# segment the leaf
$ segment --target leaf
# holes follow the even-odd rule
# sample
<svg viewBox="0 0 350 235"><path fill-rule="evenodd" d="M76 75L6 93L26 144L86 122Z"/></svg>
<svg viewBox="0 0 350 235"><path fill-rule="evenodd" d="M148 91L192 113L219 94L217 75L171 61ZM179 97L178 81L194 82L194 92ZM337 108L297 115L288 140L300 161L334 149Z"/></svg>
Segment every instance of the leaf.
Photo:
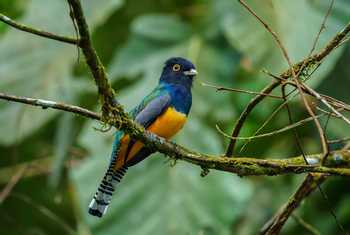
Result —
<svg viewBox="0 0 350 235"><path fill-rule="evenodd" d="M171 43L167 43L163 45L159 45L151 41L137 37L132 37L128 42L115 56L109 66L109 73L111 78L123 77L125 76L131 78L133 78L139 75L148 71L152 71L156 70L160 73L162 66L161 66L165 61L167 59L172 56L180 56L186 54L187 45L187 41L175 44Z"/></svg>
<svg viewBox="0 0 350 235"><path fill-rule="evenodd" d="M327 9L320 9L320 1L289 1L285 0L271 1L268 4L263 1L253 0L248 2L248 5L277 33L288 53L292 63L296 63L308 55L325 14ZM287 68L288 65L279 48L270 33L259 23L257 19L253 16L237 2L226 0L216 1L214 5L216 11L214 13L220 20L222 29L232 46L236 48L251 60L257 69L264 68L276 74ZM320 37L317 48L323 47L327 41L337 33L343 26L347 22L339 19L332 13L326 23L326 28ZM340 56L342 49L333 52L323 63L315 74L315 79L311 79L314 85L318 84L327 74ZM339 9L337 1L334 9Z"/></svg>
<svg viewBox="0 0 350 235"><path fill-rule="evenodd" d="M64 113L60 118L58 125L57 132L55 140L54 155L55 156L54 161L52 165L52 173L49 179L51 186L57 188L58 185L61 179L64 163L71 145L73 141L74 135L74 116L69 113Z"/></svg>
<svg viewBox="0 0 350 235"><path fill-rule="evenodd" d="M70 84L72 81L71 70L72 66L77 59L77 51L73 46L42 38L12 29L10 30L2 37L0 47L0 89L4 92L19 95L61 101L67 101L67 96L65 96L65 84ZM34 132L58 113L54 111L40 111L36 108L13 103L5 105L1 104L0 117L1 129L8 135L0 137L0 144L9 145L24 138ZM69 14L69 9L66 2L62 1L57 1L51 2L40 0L36 0L29 2L26 14L19 21L32 26L48 30L52 32L64 35L74 35L74 29ZM83 5L90 28L93 29L105 20L108 15L114 10L120 6L122 2L113 0L95 1L84 1Z"/></svg>
<svg viewBox="0 0 350 235"><path fill-rule="evenodd" d="M131 30L135 35L149 39L168 42L176 42L187 39L191 35L191 31L188 25L181 21L177 16L172 15L150 14L148 15L141 16L136 19L131 26Z"/></svg>

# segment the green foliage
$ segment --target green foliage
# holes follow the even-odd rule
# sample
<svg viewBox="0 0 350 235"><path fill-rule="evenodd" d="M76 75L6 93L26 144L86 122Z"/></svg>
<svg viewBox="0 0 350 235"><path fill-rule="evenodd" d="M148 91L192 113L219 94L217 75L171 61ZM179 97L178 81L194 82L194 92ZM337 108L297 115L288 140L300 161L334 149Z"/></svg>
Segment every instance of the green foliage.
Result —
<svg viewBox="0 0 350 235"><path fill-rule="evenodd" d="M4 35L1 41L0 48L1 53L0 58L0 78L1 76L0 87L8 93L68 102L75 102L71 98L75 92L71 85L73 78L71 71L72 66L76 60L77 52L74 48L53 41L16 31L13 30ZM46 112L39 112L31 107L27 107L19 105L8 106L3 105L0 114L0 122L5 123L3 131L9 134L4 138L0 138L0 144L9 145L26 137L35 131L48 121L58 114L52 111ZM33 1L28 7L26 14L20 19L24 22L35 27L47 29L60 34L74 35L74 28L70 19L66 3L62 2L51 2ZM117 1L106 1L102 4L95 1L87 1L84 5L86 10L86 14L92 29L105 20L108 15L114 9L120 5Z"/></svg>
<svg viewBox="0 0 350 235"><path fill-rule="evenodd" d="M70 227L77 234L255 234L295 189L302 177L256 178L242 179L232 175L212 171L204 178L200 177L201 169L179 161L173 168L164 156L156 154L130 170L118 189L106 216L100 220L87 215L87 207L108 164L114 130L104 133L95 130L100 124L68 114L0 101L0 169L1 183L9 181L19 163L37 161L50 170L51 175L36 169L36 177L25 176L13 190L14 195L25 195L30 198L30 203L23 203L23 198L10 195L0 207L0 230L8 234L70 234ZM117 98L129 111L156 85L164 61L171 56L185 56L196 64L199 75L193 89L193 106L187 125L174 141L191 149L207 153L219 154L224 153L227 141L215 129L216 123L229 133L237 117L252 96L244 94L219 93L210 88L201 86L200 82L257 91L266 85L270 78L259 72L263 68L277 74L288 67L272 37L237 1L226 0L210 1L167 1L157 0L137 1L105 0L101 1L86 0L82 2L97 51L106 65L111 80L117 92ZM81 55L79 61L77 48L14 30L0 23L0 92L66 102L99 110L94 84ZM252 0L247 2L279 35L293 62L297 62L309 53L329 3L321 0L282 0L266 1ZM74 37L75 33L66 1L31 0L25 3L19 0L0 2L0 12L15 18L20 22L60 34ZM350 100L346 84L350 82L348 68L350 57L349 48L343 53L345 47L340 47L325 60L310 81L314 88L346 101ZM287 157L298 153L295 143L291 133L252 142L241 155L250 155ZM317 195L308 199L298 212L305 219L327 234L336 234L337 228L327 208L318 206L326 203ZM343 190L348 184L347 180L337 179L326 185L325 190L345 227L349 229L350 212L347 197L350 192ZM316 51L349 21L350 7L348 0L337 0L321 35ZM242 132L243 136L251 135L280 102L267 99L250 116ZM320 151L316 133L310 125L299 129L306 151ZM332 120L327 129L332 138L346 137L347 126ZM282 111L265 130L276 129L287 124L286 113ZM283 234L308 234L296 223L290 219ZM298 102L292 104L294 120L303 118L306 114ZM48 209L58 221L41 213ZM73 166L66 168L68 159L73 159ZM36 210L34 205L41 205L44 209ZM17 217L20 225L12 226ZM48 158L52 164L45 163Z"/></svg>
<svg viewBox="0 0 350 235"><path fill-rule="evenodd" d="M290 1L286 0L278 1L274 1L273 5L268 6L264 1L255 0L248 3L256 12L261 17L268 22L273 29L279 36L285 47L292 62L296 63L309 54L326 12L328 5L323 3L326 1ZM259 68L264 68L276 74L282 72L288 65L286 61L282 56L282 52L277 46L273 38L260 23L245 10L237 1L220 1L215 8L215 12L220 18L220 25L231 44L245 55ZM332 14L326 24L327 29L322 34L316 47L316 51L320 48L340 30L344 24L348 22L348 19L339 19ZM341 50L337 50L332 56L332 58L325 61L316 74L318 78L313 80L320 83L330 70L341 53ZM335 4L335 10L342 8L344 4Z"/></svg>

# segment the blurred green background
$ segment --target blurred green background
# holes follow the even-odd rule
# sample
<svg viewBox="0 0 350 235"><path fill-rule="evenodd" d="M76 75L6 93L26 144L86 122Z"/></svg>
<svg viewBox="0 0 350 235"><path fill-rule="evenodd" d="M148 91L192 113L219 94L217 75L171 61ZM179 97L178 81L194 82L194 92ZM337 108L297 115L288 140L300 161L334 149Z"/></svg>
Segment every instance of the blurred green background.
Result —
<svg viewBox="0 0 350 235"><path fill-rule="evenodd" d="M87 208L108 163L114 129L103 133L95 129L102 128L101 124L71 114L0 101L0 191L16 176L20 179L0 205L0 235L79 234L107 235L112 234L196 234L200 235L219 234L255 234L296 189L304 176L254 177L240 178L231 174L212 171L204 178L200 177L201 168L179 161L174 167L162 156L156 154L130 170L114 197L108 212L104 218L98 219L88 215ZM184 129L175 139L177 143L197 151L219 155L223 153L228 142L215 128L216 123L229 134L237 117L252 96L246 94L220 93L211 88L201 86L200 82L224 86L258 91L272 80L259 71L265 68L276 75L288 66L271 37L260 24L234 0L203 1L199 0L128 0L83 0L83 5L97 51L107 68L109 76L117 93L117 99L129 110L141 100L156 84L165 59L174 56L185 56L196 64L199 74L193 90L193 106L189 120ZM75 47L21 32L0 23L0 92L24 96L54 100L82 106L99 111L95 86L82 57ZM297 62L309 53L330 1L322 0L252 0L246 2L276 30L287 49L293 62ZM0 0L0 12L20 22L63 35L75 35L66 1L26 0ZM350 103L350 47L347 43L333 52L313 75L309 82L316 90ZM268 138L253 141L239 155L244 156L285 158L299 154L291 131ZM341 234L325 202L318 191L307 198L295 213L317 228L323 234ZM323 185L331 204L346 230L350 232L350 179L333 177ZM317 47L321 47L350 20L350 1L336 0ZM268 98L251 114L240 135L249 137L282 101ZM316 131L312 123L298 128L305 152L314 153L321 151ZM328 139L346 137L349 128L340 121L331 119L327 128ZM291 217L280 234L311 234ZM280 128L288 124L286 111L281 111L263 131L269 131ZM295 99L291 104L294 120L304 119L307 115L299 100ZM244 142L239 142L238 151Z"/></svg>

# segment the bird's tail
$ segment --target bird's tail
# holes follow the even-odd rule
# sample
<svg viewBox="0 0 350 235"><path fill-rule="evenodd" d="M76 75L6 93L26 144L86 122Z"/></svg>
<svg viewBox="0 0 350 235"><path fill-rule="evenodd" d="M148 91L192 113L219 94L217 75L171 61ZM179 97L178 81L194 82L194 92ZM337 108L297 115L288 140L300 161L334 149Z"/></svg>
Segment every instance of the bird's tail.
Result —
<svg viewBox="0 0 350 235"><path fill-rule="evenodd" d="M112 195L115 190L116 186L121 180L126 172L127 168L128 167L123 167L117 170L114 170L110 168L105 175L102 181L89 206L89 214L93 215L94 216L102 217L106 212L109 205L111 201Z"/></svg>

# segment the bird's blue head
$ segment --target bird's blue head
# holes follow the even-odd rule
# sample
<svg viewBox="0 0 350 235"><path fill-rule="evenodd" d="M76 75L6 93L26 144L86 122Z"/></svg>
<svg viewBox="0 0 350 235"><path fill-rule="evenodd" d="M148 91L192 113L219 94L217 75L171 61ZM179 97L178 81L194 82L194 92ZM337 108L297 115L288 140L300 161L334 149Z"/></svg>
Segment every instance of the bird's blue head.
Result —
<svg viewBox="0 0 350 235"><path fill-rule="evenodd" d="M165 64L160 79L160 83L173 84L178 84L183 85L186 87L191 88L193 81L194 78L197 73L197 72L194 65L188 60L180 57L174 57L169 59L165 62Z"/></svg>

